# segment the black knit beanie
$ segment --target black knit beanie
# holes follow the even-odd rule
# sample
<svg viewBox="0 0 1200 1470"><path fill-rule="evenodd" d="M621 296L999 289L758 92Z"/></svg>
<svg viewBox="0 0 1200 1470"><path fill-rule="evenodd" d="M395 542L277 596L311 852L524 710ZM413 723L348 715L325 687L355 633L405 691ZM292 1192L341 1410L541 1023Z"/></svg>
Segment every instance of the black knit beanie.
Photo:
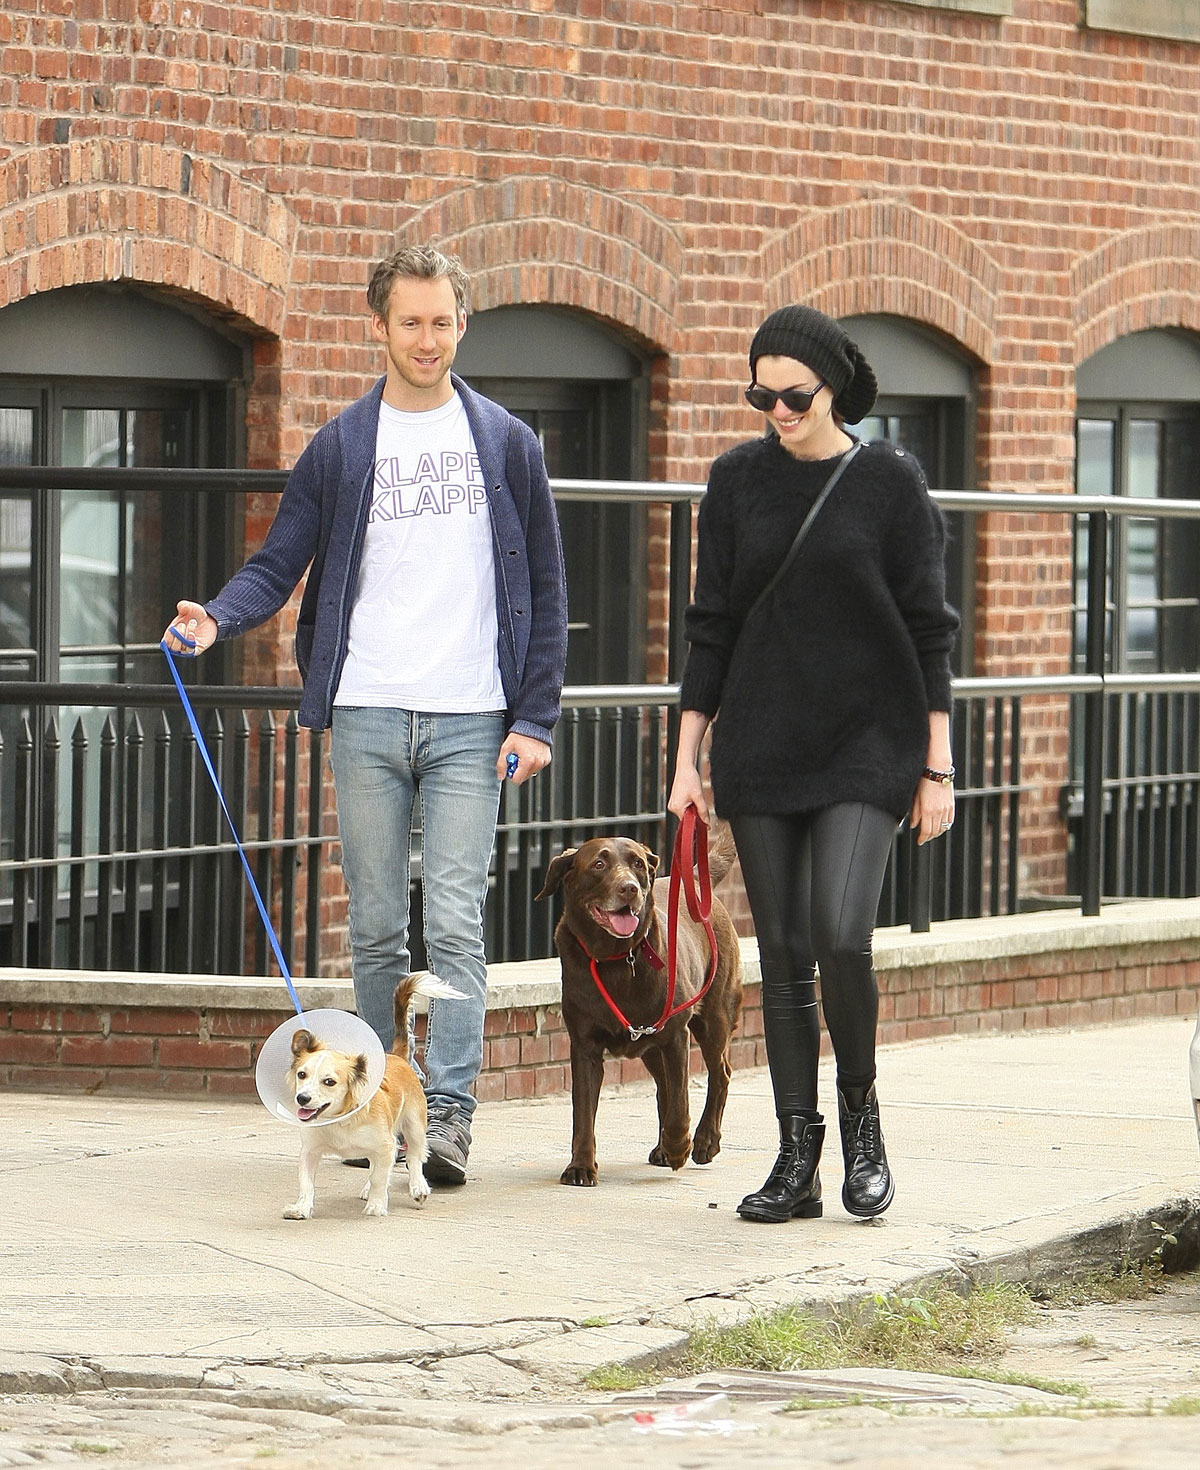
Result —
<svg viewBox="0 0 1200 1470"><path fill-rule="evenodd" d="M835 409L847 423L856 423L869 414L876 400L878 388L876 377L857 345L833 319L813 308L801 305L789 305L775 311L759 326L753 338L749 354L751 373L754 378L756 361L762 356L773 355L791 357L810 367L832 389Z"/></svg>

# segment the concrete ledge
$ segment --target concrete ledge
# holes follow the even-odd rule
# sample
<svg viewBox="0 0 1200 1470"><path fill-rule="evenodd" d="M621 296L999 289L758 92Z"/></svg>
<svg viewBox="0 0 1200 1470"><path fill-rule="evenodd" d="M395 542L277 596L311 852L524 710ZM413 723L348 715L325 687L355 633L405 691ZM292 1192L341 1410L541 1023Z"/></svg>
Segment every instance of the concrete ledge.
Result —
<svg viewBox="0 0 1200 1470"><path fill-rule="evenodd" d="M880 1042L887 1043L990 1031L1015 1032L1193 1013L1200 995L1200 905L1200 899L1112 905L1094 919L1071 910L943 923L924 936L892 928L876 935ZM254 1092L254 1066L263 1041L293 1010L285 987L277 978L0 969L0 1088L148 1094L248 1095ZM475 1090L480 1102L560 1095L570 1089L570 1039L563 1022L558 960L491 966L482 1069ZM766 1063L757 945L751 938L741 942L746 984L742 1017L728 1056L734 1071ZM296 982L304 1007L353 1009L355 998L348 978ZM606 1060L605 1083L645 1080L643 1062L627 1057ZM701 1069L700 1053L693 1047L692 1070Z"/></svg>
<svg viewBox="0 0 1200 1470"><path fill-rule="evenodd" d="M1200 898L1176 900L1142 900L1108 905L1098 916L1083 916L1079 909L1066 909L988 918L952 920L936 924L929 934L914 934L903 928L877 930L874 951L877 971L904 965L953 964L987 959L1172 941L1196 941L1200 958Z"/></svg>

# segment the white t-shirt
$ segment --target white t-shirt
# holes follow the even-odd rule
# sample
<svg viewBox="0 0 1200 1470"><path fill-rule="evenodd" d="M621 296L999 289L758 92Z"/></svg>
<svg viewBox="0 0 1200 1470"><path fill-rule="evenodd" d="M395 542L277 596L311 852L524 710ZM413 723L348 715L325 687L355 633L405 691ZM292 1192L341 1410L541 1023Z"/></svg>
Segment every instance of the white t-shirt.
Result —
<svg viewBox="0 0 1200 1470"><path fill-rule="evenodd" d="M445 406L422 412L402 412L381 402L371 507L357 589L350 617L348 650L334 705L400 708L436 713L478 713L502 711L506 705L497 659L497 617L491 523L485 486L465 409L457 392Z"/></svg>

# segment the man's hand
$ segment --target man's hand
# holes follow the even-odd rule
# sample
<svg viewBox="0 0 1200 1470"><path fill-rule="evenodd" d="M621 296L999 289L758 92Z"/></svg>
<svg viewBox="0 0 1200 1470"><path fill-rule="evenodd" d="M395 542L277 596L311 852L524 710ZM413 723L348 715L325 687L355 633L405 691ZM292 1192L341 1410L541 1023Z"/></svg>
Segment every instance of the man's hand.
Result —
<svg viewBox="0 0 1200 1470"><path fill-rule="evenodd" d="M552 756L551 747L546 743L537 739L510 732L500 748L496 769L498 779L505 780L509 754L515 754L518 759L517 769L509 780L519 786L550 764Z"/></svg>
<svg viewBox="0 0 1200 1470"><path fill-rule="evenodd" d="M201 604L181 599L177 604L177 615L165 631L162 640L171 652L196 656L208 649L216 641L218 629L215 620L208 615Z"/></svg>

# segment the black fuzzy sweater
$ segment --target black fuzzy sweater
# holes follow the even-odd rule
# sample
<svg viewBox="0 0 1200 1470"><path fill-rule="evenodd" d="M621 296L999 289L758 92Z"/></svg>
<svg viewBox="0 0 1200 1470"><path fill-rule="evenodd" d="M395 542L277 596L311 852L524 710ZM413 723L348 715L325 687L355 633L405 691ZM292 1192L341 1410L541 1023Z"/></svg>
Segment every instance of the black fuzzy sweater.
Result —
<svg viewBox="0 0 1200 1470"><path fill-rule="evenodd" d="M772 435L730 449L714 462L699 513L695 594L685 619L689 654L682 684L681 706L716 718L710 749L714 800L721 816L803 813L841 802L867 802L900 817L908 811L927 756L930 710L950 710L950 654L959 618L945 603L944 523L915 458L887 442L864 444L817 515L795 560L771 595L743 626L754 600L779 566L805 515L838 461L799 461Z"/></svg>

